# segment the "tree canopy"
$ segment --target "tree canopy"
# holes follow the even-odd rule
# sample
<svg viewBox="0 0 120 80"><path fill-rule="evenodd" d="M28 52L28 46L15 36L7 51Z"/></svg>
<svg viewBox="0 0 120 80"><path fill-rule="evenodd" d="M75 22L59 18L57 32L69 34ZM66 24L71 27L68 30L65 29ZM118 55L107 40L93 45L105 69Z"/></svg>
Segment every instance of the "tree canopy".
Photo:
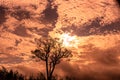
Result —
<svg viewBox="0 0 120 80"><path fill-rule="evenodd" d="M57 64L59 64L62 58L67 58L73 55L71 53L71 50L68 49L63 46L62 45L61 41L60 43L58 39L54 39L50 37L47 38L44 38L36 39L37 47L34 51L32 51L33 54L40 59L44 61L45 61L46 65L46 68L47 80L51 80L52 79L52 75Z"/></svg>

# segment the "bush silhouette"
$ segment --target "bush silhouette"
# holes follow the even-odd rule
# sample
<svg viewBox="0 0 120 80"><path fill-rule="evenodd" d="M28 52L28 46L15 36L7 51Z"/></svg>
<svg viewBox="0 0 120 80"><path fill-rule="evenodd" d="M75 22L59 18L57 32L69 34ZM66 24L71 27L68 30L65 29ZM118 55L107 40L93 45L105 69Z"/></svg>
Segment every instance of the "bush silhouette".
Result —
<svg viewBox="0 0 120 80"><path fill-rule="evenodd" d="M0 80L46 80L45 75L42 73L41 72L37 74L37 76L32 75L27 77L21 74L17 71L13 71L12 69L10 70L8 70L4 67L3 66L1 70L0 68ZM76 80L76 79L69 77L68 76L58 79L58 76L52 76L52 80Z"/></svg>
<svg viewBox="0 0 120 80"><path fill-rule="evenodd" d="M16 70L15 72L12 70L8 71L5 67L2 67L1 71L0 69L0 80L24 80L24 76L21 74L19 74Z"/></svg>

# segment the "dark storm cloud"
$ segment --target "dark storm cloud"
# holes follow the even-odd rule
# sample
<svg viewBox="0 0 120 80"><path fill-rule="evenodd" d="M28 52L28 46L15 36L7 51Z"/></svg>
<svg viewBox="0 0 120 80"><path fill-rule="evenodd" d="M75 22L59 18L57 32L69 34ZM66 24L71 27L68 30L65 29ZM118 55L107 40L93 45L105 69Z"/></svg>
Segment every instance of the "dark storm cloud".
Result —
<svg viewBox="0 0 120 80"><path fill-rule="evenodd" d="M114 68L110 66L106 66L97 64L93 64L85 66L83 66L83 67L79 69L78 66L79 65L72 64L72 65L66 62L64 62L59 66L62 71L64 72L64 76L68 76L69 77L73 79L71 80L119 80L120 76L120 71L119 67L114 66L116 67Z"/></svg>
<svg viewBox="0 0 120 80"><path fill-rule="evenodd" d="M103 33L106 31L109 33L112 32L119 32L120 30L120 26L119 28L120 24L120 20L116 20L118 21L112 22L110 24L106 24L100 27L100 32Z"/></svg>
<svg viewBox="0 0 120 80"><path fill-rule="evenodd" d="M40 29L40 31L42 33L38 34L46 37L48 35L49 31L53 31L52 30L47 28L44 28Z"/></svg>
<svg viewBox="0 0 120 80"><path fill-rule="evenodd" d="M4 23L4 21L5 23L7 18L6 15L6 11L8 8L4 6L0 5L0 25Z"/></svg>
<svg viewBox="0 0 120 80"><path fill-rule="evenodd" d="M26 10L21 8L21 6L16 6L18 7L14 7L14 12L11 13L11 16L15 18L20 21L24 19L30 19L31 18L30 13L30 12Z"/></svg>
<svg viewBox="0 0 120 80"><path fill-rule="evenodd" d="M40 15L41 16L39 20L42 22L40 23L45 25L45 27L43 28L35 27L31 28L27 28L28 30L32 32L42 36L47 37L50 31L52 31L55 27L56 22L57 22L58 17L57 8L59 8L55 5L52 5L53 1L54 0L48 0L48 3L45 10L44 9ZM31 6L34 7L35 10L37 7L33 5Z"/></svg>
<svg viewBox="0 0 120 80"><path fill-rule="evenodd" d="M101 22L103 18L104 17L98 17L93 20L84 24L79 27L74 25L63 28L62 29L63 31L68 32L72 30L74 31L72 32L78 36L83 36L96 35L100 35L107 34L112 32L116 33L120 31L120 26L119 28L120 24L120 20L117 20L113 22L106 24L101 24ZM89 23L91 24L88 24Z"/></svg>
<svg viewBox="0 0 120 80"><path fill-rule="evenodd" d="M51 23L54 27L55 25L55 24L58 18L57 7L58 6L54 6L54 8L52 4L53 0L48 0L48 4L47 4L46 8L42 13L43 17L42 15L42 20L40 20L46 23Z"/></svg>
<svg viewBox="0 0 120 80"><path fill-rule="evenodd" d="M22 37L30 37L31 35L27 33L27 29L24 27L26 26L20 25L18 27L17 26L13 32L12 30L12 33Z"/></svg>
<svg viewBox="0 0 120 80"><path fill-rule="evenodd" d="M46 37L48 36L49 32L53 30L53 26L51 27L52 26L47 26L43 28L40 28L40 29L36 27L32 28L27 28L28 30L39 35Z"/></svg>
<svg viewBox="0 0 120 80"><path fill-rule="evenodd" d="M112 65L110 66L114 65L118 65L120 60L118 58L120 55L120 49L119 51L120 47L120 43L117 43L116 46L106 49L102 49L98 48L91 44L87 45L86 44L86 48L84 45L85 50L89 52L87 52L83 53L85 52L81 53L85 55L81 56L82 57L88 59L94 60L97 64L101 64L106 66L109 65L109 66Z"/></svg>

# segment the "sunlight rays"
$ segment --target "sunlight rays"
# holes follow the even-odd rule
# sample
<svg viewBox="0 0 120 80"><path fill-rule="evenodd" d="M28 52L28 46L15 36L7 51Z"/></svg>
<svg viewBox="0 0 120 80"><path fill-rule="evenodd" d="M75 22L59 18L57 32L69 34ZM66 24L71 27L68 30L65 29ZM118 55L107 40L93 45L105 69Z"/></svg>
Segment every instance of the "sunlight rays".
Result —
<svg viewBox="0 0 120 80"><path fill-rule="evenodd" d="M77 48L78 46L78 40L76 36L71 36L71 34L69 33L63 33L60 37L61 42L62 40L63 46L68 47L72 47Z"/></svg>

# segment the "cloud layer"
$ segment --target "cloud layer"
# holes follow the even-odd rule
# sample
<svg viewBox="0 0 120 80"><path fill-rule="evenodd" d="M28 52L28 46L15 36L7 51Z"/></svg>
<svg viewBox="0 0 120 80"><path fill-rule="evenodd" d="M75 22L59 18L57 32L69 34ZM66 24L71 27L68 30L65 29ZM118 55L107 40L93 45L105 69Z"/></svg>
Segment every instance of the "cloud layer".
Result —
<svg viewBox="0 0 120 80"><path fill-rule="evenodd" d="M62 76L68 75L69 76L73 76L74 79L79 80L77 79L86 80L116 80L120 78L120 68L119 70L120 64L120 49L119 51L120 45L120 23L119 8L114 0L107 0L109 1L99 0L95 1L95 0L44 0L27 0L29 1L23 0L19 1L19 0L4 0L0 1L0 43L0 64L1 66L5 66L9 68L13 68L18 70L25 74L29 71L36 73L38 71L44 71L44 64L42 61L38 62L35 62L38 60L31 59L31 55L30 51L35 49L35 44L34 39L42 36L46 36L50 35L53 37L60 35L62 33L55 33L58 32L71 32L71 34L76 36L79 41L79 48L74 50L73 48L73 52L74 56L69 60L71 61L64 61L59 65L57 67L55 74ZM36 66L31 66L31 64L35 65ZM25 65L26 66L21 66L21 65Z"/></svg>

